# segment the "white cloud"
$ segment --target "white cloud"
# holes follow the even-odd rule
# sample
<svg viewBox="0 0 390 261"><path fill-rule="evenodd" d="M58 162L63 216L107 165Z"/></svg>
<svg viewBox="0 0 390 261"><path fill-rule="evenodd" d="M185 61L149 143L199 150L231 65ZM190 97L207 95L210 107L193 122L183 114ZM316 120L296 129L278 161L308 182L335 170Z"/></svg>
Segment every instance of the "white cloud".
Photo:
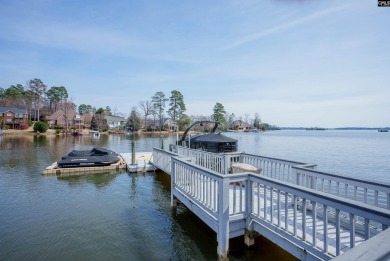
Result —
<svg viewBox="0 0 390 261"><path fill-rule="evenodd" d="M334 7L319 11L301 18L296 19L292 21L269 28L256 33L240 37L239 39L232 42L222 47L222 50L228 50L240 46L249 42L255 41L267 36L274 34L287 29L302 25L313 20L320 18L329 14L343 10L347 8L347 6L341 6L339 7Z"/></svg>

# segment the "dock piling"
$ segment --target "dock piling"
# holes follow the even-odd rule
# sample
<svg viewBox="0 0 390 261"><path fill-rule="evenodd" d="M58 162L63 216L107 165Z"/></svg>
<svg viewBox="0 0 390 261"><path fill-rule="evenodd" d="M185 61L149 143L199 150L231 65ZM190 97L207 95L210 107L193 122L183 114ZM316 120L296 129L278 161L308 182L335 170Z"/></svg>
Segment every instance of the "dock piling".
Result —
<svg viewBox="0 0 390 261"><path fill-rule="evenodd" d="M136 154L135 147L135 142L133 141L131 142L132 154L132 161L131 161L132 163L130 164L135 165L135 158Z"/></svg>

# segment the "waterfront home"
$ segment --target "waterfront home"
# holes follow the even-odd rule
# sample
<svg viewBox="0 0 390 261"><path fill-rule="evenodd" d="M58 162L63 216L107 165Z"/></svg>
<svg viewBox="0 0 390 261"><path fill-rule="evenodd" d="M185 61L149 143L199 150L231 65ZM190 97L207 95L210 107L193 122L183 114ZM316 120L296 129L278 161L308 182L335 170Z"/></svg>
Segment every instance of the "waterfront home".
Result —
<svg viewBox="0 0 390 261"><path fill-rule="evenodd" d="M26 109L22 109L13 107L0 107L0 125L2 126L6 126L11 129L20 129L20 124L22 123L26 123L28 119L28 114Z"/></svg>
<svg viewBox="0 0 390 261"><path fill-rule="evenodd" d="M107 121L107 123L110 129L118 129L122 128L125 124L126 123L126 119L124 117L114 116L106 116L104 117Z"/></svg>
<svg viewBox="0 0 390 261"><path fill-rule="evenodd" d="M78 114L74 110L70 110L66 113L62 110L58 110L53 114L51 115L46 117L46 121L49 125L51 127L64 127L68 126L70 128L80 129L84 129L84 117Z"/></svg>
<svg viewBox="0 0 390 261"><path fill-rule="evenodd" d="M242 131L249 130L253 127L250 124L241 120L235 120L232 125L233 129L237 131Z"/></svg>
<svg viewBox="0 0 390 261"><path fill-rule="evenodd" d="M173 131L177 126L175 122L172 118L162 118L161 120L151 121L150 120L146 127L145 125L145 130L155 131L160 130L160 127L161 125L163 130L168 130ZM159 123L161 122L162 124Z"/></svg>

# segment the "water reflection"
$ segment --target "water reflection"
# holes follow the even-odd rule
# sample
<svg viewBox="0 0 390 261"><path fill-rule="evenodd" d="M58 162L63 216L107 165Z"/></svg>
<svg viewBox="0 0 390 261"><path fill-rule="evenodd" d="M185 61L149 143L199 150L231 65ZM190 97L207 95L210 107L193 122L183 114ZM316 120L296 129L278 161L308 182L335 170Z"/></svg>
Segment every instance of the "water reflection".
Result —
<svg viewBox="0 0 390 261"><path fill-rule="evenodd" d="M67 183L69 187L74 187L86 184L90 184L94 185L96 189L101 189L108 186L115 180L116 176L123 173L124 172L111 171L113 172L93 173L81 173L81 174L77 176L73 175L71 176L58 176L57 178L59 181Z"/></svg>

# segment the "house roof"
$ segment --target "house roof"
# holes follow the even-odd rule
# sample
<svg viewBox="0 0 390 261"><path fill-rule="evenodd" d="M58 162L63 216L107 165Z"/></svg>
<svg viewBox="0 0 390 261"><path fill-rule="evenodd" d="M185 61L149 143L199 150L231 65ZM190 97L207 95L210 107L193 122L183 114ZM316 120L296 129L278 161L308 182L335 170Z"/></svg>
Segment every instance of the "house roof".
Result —
<svg viewBox="0 0 390 261"><path fill-rule="evenodd" d="M237 125L245 127L249 127L252 126L248 123L241 120L236 120L232 122L234 123L232 124L236 125L239 124Z"/></svg>
<svg viewBox="0 0 390 261"><path fill-rule="evenodd" d="M123 117L115 116L105 116L104 118L106 119L108 123L111 122L120 122L125 121L127 120Z"/></svg>
<svg viewBox="0 0 390 261"><path fill-rule="evenodd" d="M0 112L1 114L6 112L9 111L10 111L17 114L27 114L27 110L25 109L21 109L13 107L0 107Z"/></svg>
<svg viewBox="0 0 390 261"><path fill-rule="evenodd" d="M51 115L46 117L47 120L57 120L57 119L65 114L63 110L57 110L56 112ZM83 121L84 117L77 114L76 111L72 110L70 110L68 114L68 119L73 119L75 118L82 119Z"/></svg>

